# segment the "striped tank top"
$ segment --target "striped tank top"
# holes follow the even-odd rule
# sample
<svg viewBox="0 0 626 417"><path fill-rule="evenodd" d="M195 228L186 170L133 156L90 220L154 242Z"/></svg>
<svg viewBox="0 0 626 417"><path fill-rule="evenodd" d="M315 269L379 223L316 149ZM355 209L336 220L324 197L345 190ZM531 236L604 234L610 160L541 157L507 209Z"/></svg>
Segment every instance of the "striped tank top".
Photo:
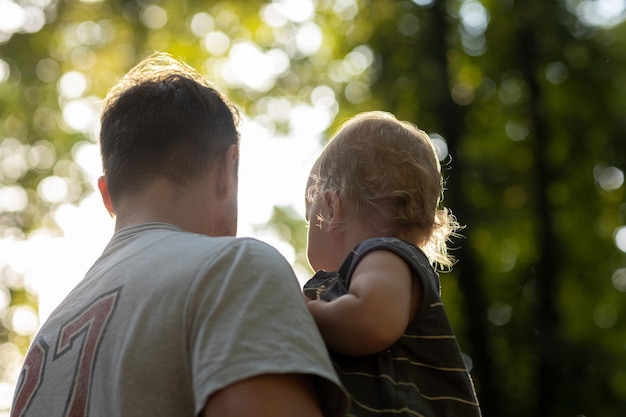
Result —
<svg viewBox="0 0 626 417"><path fill-rule="evenodd" d="M375 238L366 240L357 245L336 272L319 272L305 284L304 290L308 297L330 301L347 292L352 273L363 256L372 251L379 250L391 251L405 260L413 272L414 279L420 279L424 290L421 306L401 337L391 346L378 354L360 357L348 356L330 351L332 362L343 384L351 396L351 404L348 416L357 417L417 416L422 417L480 417L481 413L471 377L468 372L457 341L450 324L441 299L439 278L422 251L414 245L398 238Z"/></svg>

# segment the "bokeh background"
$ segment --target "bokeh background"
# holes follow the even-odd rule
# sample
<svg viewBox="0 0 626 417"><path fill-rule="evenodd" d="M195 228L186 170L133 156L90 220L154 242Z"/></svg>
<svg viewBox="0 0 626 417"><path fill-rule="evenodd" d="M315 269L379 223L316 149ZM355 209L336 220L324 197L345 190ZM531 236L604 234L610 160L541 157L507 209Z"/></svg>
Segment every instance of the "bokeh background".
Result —
<svg viewBox="0 0 626 417"><path fill-rule="evenodd" d="M453 270L441 273L444 299L471 370L485 417L555 416L622 417L626 414L626 123L626 9L625 0L280 0L268 1L130 0L0 0L0 416L8 414L23 355L40 323L94 261L112 233L112 224L93 190L100 169L97 142L100 102L110 87L133 65L155 50L168 52L198 69L246 113L242 136L240 235L254 236L277 246L290 261L302 281L310 274L304 253L306 236L301 199L308 169L330 133L343 120L362 110L386 110L425 129L438 144L447 184L444 202L464 225L463 236L451 243L458 261Z"/></svg>

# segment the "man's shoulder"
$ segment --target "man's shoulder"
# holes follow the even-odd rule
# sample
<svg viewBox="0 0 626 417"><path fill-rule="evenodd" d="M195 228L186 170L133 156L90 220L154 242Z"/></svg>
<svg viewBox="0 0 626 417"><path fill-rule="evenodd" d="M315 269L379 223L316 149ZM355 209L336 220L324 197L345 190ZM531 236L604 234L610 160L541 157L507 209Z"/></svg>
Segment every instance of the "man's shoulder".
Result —
<svg viewBox="0 0 626 417"><path fill-rule="evenodd" d="M221 250L243 253L247 255L272 256L280 256L280 255L277 249L267 243L252 237L234 237L230 236L214 237L203 235L188 234L189 236L182 236L181 239L186 240L192 245L211 246Z"/></svg>
<svg viewBox="0 0 626 417"><path fill-rule="evenodd" d="M189 232L168 224L155 223L124 229L117 233L104 251L103 256L99 259L99 263L117 264L134 261L140 257L143 261L143 265L150 265L154 268L176 269L203 268L209 265L226 262L248 265L267 262L277 265L281 263L284 258L275 248L266 243L251 237L237 237L229 236L215 237Z"/></svg>
<svg viewBox="0 0 626 417"><path fill-rule="evenodd" d="M186 231L172 225L163 223L151 223L123 230L119 235L120 238L126 235L136 234L147 240L157 240L170 246L179 245L190 247L199 247L204 249L212 247L218 249L232 249L237 250L262 252L268 254L277 252L275 248L262 241L252 237L220 236L212 236Z"/></svg>
<svg viewBox="0 0 626 417"><path fill-rule="evenodd" d="M262 268L271 271L281 270L288 267L288 262L282 254L274 247L267 243L252 237L211 237L203 235L192 235L176 237L176 244L170 246L179 246L176 250L183 257L188 257L191 259L208 259L214 262L226 261L242 266L254 266L258 273L265 273L260 271Z"/></svg>

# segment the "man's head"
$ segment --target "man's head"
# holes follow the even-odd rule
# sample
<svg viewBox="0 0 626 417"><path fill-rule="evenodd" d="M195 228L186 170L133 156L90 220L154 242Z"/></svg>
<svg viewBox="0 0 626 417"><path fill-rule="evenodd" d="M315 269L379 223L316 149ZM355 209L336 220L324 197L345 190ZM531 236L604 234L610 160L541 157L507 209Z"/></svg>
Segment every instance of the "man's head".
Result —
<svg viewBox="0 0 626 417"><path fill-rule="evenodd" d="M238 111L195 70L164 53L155 53L133 68L109 93L105 99L101 120L100 144L105 179L113 208L123 196L135 193L157 178L162 178L177 184L184 185L206 174L214 161L233 145L238 145L239 135L237 128L239 117Z"/></svg>

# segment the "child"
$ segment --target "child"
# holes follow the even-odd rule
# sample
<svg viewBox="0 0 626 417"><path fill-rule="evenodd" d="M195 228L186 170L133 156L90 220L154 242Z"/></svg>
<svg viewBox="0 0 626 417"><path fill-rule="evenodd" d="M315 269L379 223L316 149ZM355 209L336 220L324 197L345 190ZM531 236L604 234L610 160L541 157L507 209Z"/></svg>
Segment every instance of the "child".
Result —
<svg viewBox="0 0 626 417"><path fill-rule="evenodd" d="M445 209L438 207L443 188L440 165L429 137L411 123L398 121L393 115L380 112L361 113L345 123L326 146L313 167L307 186L307 219L309 223L307 255L312 268L318 272L304 287L307 304L326 343L339 376L352 398L350 416L410 416L439 417L453 416L474 417L481 415L471 378L467 370L441 300L438 276L431 265L451 266L452 262L446 251L447 238L459 228L452 215Z"/></svg>

